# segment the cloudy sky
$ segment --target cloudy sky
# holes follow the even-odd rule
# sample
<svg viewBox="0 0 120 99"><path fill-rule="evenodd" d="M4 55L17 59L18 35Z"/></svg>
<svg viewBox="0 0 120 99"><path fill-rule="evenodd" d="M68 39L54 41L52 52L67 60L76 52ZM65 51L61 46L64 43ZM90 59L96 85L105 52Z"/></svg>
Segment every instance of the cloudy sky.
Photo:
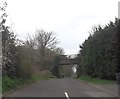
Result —
<svg viewBox="0 0 120 99"><path fill-rule="evenodd" d="M114 21L115 17L118 17L118 1L120 0L6 0L8 4L7 8L7 12L9 16L7 21L9 25L12 25L13 29L20 39L25 39L28 33L29 34L34 34L37 28L38 29L43 29L47 31L53 31L56 35L60 42L59 46L63 48L65 50L66 54L74 54L78 52L79 50L79 45L83 43L85 39L89 36L89 33L94 26L99 24L102 25L109 23L109 21Z"/></svg>

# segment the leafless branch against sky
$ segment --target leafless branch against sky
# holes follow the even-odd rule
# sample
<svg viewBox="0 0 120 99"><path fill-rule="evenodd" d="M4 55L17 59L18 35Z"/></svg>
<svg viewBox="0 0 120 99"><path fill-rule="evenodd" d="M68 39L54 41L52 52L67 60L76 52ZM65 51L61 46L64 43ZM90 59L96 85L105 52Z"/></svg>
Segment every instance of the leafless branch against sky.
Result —
<svg viewBox="0 0 120 99"><path fill-rule="evenodd" d="M64 49L66 54L77 53L79 49L79 44L82 44L85 39L89 36L89 32L93 26L100 24L100 25L104 25L108 23L115 20L115 17L118 17L118 1L120 0L6 0L8 4L7 8L8 16L8 20L6 24L13 24L13 28L18 36L18 37L22 39L26 39L27 33L31 34L35 33L36 29L43 29L47 31L52 31L59 35L58 36L59 40L61 41L59 46L63 48Z"/></svg>

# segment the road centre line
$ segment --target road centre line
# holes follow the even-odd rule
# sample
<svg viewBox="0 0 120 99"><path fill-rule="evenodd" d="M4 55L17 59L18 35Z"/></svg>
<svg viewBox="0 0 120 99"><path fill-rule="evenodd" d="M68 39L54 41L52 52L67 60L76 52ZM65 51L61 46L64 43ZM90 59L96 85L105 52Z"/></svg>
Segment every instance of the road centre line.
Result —
<svg viewBox="0 0 120 99"><path fill-rule="evenodd" d="M64 93L67 99L71 99L70 98L68 94L67 91L64 91Z"/></svg>

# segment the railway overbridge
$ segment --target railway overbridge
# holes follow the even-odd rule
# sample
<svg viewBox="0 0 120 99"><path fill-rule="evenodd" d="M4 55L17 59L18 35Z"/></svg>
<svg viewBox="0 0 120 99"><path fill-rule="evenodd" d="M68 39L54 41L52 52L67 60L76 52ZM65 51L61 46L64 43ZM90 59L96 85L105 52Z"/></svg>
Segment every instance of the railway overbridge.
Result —
<svg viewBox="0 0 120 99"><path fill-rule="evenodd" d="M77 54L73 54L71 55L61 55L60 57L59 70L59 76L62 77L69 77L76 78L77 76L77 62L76 57L77 59Z"/></svg>

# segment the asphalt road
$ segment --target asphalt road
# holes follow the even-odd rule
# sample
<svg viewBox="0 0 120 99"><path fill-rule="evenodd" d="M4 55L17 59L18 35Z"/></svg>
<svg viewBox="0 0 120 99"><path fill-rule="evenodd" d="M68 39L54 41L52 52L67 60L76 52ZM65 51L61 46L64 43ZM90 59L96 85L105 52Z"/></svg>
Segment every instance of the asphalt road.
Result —
<svg viewBox="0 0 120 99"><path fill-rule="evenodd" d="M83 81L74 79L70 79L66 78L67 79L54 79L43 81L39 81L33 84L25 86L25 87L13 92L6 96L9 97L67 97L67 95L70 97L115 97L113 96L112 95L105 92ZM65 92L66 90L67 94L66 96Z"/></svg>

